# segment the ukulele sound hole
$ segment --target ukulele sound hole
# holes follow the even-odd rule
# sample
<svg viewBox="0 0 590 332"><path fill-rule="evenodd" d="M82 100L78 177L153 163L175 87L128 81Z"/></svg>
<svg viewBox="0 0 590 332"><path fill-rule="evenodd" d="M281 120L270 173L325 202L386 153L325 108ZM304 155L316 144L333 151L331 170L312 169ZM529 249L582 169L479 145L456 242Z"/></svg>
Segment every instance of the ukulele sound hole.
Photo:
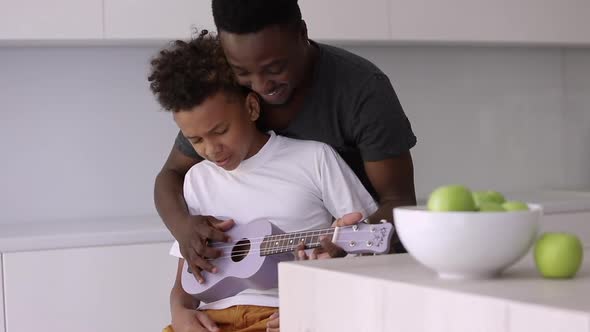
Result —
<svg viewBox="0 0 590 332"><path fill-rule="evenodd" d="M232 251L231 257L232 261L237 262L241 261L242 260L248 255L251 245L249 240L247 239L243 239L239 241L238 241Z"/></svg>

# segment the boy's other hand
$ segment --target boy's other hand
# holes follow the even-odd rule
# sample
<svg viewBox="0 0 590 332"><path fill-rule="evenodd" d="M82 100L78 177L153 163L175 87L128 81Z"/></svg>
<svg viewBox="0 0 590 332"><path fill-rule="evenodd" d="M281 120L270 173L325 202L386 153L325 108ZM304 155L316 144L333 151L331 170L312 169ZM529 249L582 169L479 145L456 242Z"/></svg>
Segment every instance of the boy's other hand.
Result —
<svg viewBox="0 0 590 332"><path fill-rule="evenodd" d="M337 219L332 223L332 227L341 227L350 226L356 224L360 222L363 216L360 212L354 212L347 214L342 216L342 217Z"/></svg>
<svg viewBox="0 0 590 332"><path fill-rule="evenodd" d="M314 249L312 253L308 256L304 250L305 248L303 244L299 244L296 251L296 259L301 260L305 260L309 259L313 260L318 259L323 259L339 257L344 257L348 254L345 250L333 243L329 237L323 237L319 239L321 247ZM358 212L354 212L345 215L333 222L332 227L341 227L350 226L356 224L362 220L362 214Z"/></svg>
<svg viewBox="0 0 590 332"><path fill-rule="evenodd" d="M204 312L192 309L185 308L174 312L172 319L172 326L175 332L218 332L219 330L214 321Z"/></svg>
<svg viewBox="0 0 590 332"><path fill-rule="evenodd" d="M274 313L269 317L269 321L267 323L267 327L266 332L280 332L280 326L279 315L279 311L278 311Z"/></svg>
<svg viewBox="0 0 590 332"><path fill-rule="evenodd" d="M207 245L208 241L227 242L231 239L224 232L232 228L235 224L233 220L219 220L211 216L189 216L187 221L183 223L186 227L175 236L179 244L180 252L187 262L193 274L199 283L206 281L200 271L207 271L211 273L217 272L216 267L207 259L213 259L221 256L221 251Z"/></svg>

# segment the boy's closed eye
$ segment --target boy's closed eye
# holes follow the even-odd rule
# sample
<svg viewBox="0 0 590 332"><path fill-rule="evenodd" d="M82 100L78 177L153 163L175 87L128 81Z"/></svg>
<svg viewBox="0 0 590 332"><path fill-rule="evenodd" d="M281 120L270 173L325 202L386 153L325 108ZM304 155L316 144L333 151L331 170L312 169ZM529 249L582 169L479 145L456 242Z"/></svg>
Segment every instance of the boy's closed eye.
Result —
<svg viewBox="0 0 590 332"><path fill-rule="evenodd" d="M225 128L218 130L214 131L213 134L216 135L222 135L226 133L228 131L229 127L225 127Z"/></svg>
<svg viewBox="0 0 590 332"><path fill-rule="evenodd" d="M210 133L213 135L219 136L228 132L229 128L229 126L221 128L217 128ZM204 140L200 137L192 136L194 137L187 137L193 145L194 144L198 144L202 142Z"/></svg>

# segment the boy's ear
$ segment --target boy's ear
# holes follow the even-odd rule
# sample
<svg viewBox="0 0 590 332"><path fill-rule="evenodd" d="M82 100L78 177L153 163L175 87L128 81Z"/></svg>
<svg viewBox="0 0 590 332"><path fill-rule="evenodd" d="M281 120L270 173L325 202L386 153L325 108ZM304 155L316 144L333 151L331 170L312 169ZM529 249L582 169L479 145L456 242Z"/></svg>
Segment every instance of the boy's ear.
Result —
<svg viewBox="0 0 590 332"><path fill-rule="evenodd" d="M249 92L247 96L246 97L246 106L249 116L250 120L254 122L260 117L260 103L259 96L254 92Z"/></svg>

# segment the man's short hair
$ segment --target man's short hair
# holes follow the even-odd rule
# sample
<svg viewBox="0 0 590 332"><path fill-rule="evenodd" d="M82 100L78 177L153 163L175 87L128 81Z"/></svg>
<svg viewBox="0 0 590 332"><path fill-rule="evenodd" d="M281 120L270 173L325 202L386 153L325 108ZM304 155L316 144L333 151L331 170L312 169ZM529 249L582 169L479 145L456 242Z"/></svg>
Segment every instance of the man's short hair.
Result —
<svg viewBox="0 0 590 332"><path fill-rule="evenodd" d="M218 30L238 34L254 33L272 25L295 24L299 23L302 19L300 9L297 0L212 0L212 8L214 20Z"/></svg>

